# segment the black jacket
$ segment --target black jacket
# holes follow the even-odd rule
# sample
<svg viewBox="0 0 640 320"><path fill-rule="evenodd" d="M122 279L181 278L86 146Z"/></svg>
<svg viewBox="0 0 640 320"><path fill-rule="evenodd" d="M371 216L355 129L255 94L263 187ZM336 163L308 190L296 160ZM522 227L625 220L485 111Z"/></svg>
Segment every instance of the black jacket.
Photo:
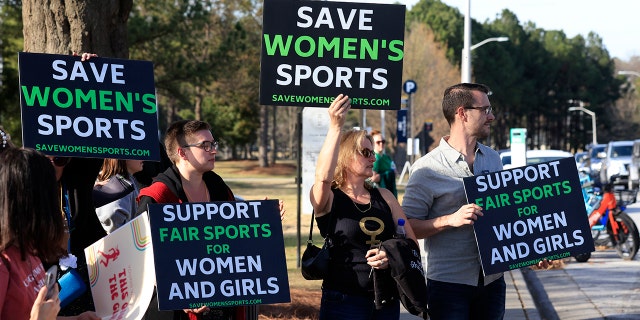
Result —
<svg viewBox="0 0 640 320"><path fill-rule="evenodd" d="M389 271L396 284L400 299L406 310L413 314L426 319L428 310L427 301L427 293L426 282L421 260L420 249L416 243L410 239L390 239L383 242L381 247L386 253L389 263ZM386 292L380 292L375 287L376 301L383 298L384 294L388 295L389 290L382 286L381 290L385 290Z"/></svg>

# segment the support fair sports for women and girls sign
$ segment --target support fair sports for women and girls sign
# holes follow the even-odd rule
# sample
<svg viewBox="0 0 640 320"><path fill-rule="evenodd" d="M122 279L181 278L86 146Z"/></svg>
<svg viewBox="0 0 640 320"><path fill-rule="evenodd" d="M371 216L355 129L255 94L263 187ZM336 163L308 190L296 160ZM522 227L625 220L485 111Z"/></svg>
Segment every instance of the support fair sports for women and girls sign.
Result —
<svg viewBox="0 0 640 320"><path fill-rule="evenodd" d="M148 209L150 220L153 246L158 302L160 310L173 310L199 308L203 306L222 307L290 302L290 296L282 227L277 200L252 201L169 204L150 204Z"/></svg>
<svg viewBox="0 0 640 320"><path fill-rule="evenodd" d="M366 109L399 109L401 104L402 67L404 52L404 22L406 9L404 5L395 5L318 1L265 0L264 5L260 87L260 105L311 106L327 107L338 93L347 94L351 99L353 108Z"/></svg>
<svg viewBox="0 0 640 320"><path fill-rule="evenodd" d="M571 157L564 159L464 178L464 184L468 202L477 204L483 208L483 214L473 225L482 263L484 274L492 274L533 265L545 258L552 260L573 256L595 250L593 239L591 234L575 160Z"/></svg>

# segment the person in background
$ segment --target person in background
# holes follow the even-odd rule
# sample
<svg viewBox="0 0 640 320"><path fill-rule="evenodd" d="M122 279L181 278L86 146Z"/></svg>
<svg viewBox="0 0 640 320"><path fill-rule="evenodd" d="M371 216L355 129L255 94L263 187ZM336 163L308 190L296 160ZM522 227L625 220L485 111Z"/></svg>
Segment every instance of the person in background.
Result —
<svg viewBox="0 0 640 320"><path fill-rule="evenodd" d="M60 205L57 195L55 173L48 158L43 154L32 149L9 148L0 154L0 197L0 297L1 305L0 318L5 319L78 319L84 320L99 319L94 312L84 312L77 316L69 317L56 317L60 306L57 287L53 287L54 292L51 298L45 299L48 290L45 285L45 269L42 262L56 261L65 254L64 244L66 240L64 219L55 209Z"/></svg>
<svg viewBox="0 0 640 320"><path fill-rule="evenodd" d="M483 276L473 225L475 221L483 216L482 208L474 203L467 203L462 178L502 170L502 164L498 153L478 141L489 137L490 125L495 119L488 96L491 90L483 84L461 83L445 89L442 104L443 114L450 127L450 134L442 138L438 147L416 161L411 168L411 173L403 199L403 208L418 238L424 238L427 255L427 284L429 315L430 319L503 319L505 310L506 286L502 273ZM540 268L548 266L548 260L539 263Z"/></svg>
<svg viewBox="0 0 640 320"><path fill-rule="evenodd" d="M110 158L104 160L103 164L94 187L93 195L96 208L96 213L105 231L110 233L130 221L136 216L137 208L137 204L136 199L139 193L138 184L133 175L143 169L143 160L132 160L114 159Z"/></svg>
<svg viewBox="0 0 640 320"><path fill-rule="evenodd" d="M196 202L235 201L234 194L221 177L213 171L217 152L218 142L214 139L209 123L197 120L181 120L171 124L167 130L164 140L167 154L173 165L169 168L155 177L152 184L148 187L141 189L138 199L138 214L147 210L148 204L153 203L175 203ZM174 319L231 319L241 320L245 319L246 307L224 308L209 308L205 306L200 308L175 311ZM158 304L153 300L145 319L156 319L163 317L162 313L152 309ZM280 201L280 207L281 217L284 213L282 201Z"/></svg>
<svg viewBox="0 0 640 320"><path fill-rule="evenodd" d="M370 180L375 183L380 187L385 188L392 192L397 199L396 176L396 168L395 164L389 155L387 155L385 151L386 141L383 136L381 131L377 130L373 130L370 135L373 139L373 145L376 159L373 166L373 174Z"/></svg>
<svg viewBox="0 0 640 320"><path fill-rule="evenodd" d="M365 181L373 175L374 152L371 137L364 131L357 130L342 131L346 116L351 106L348 96L339 94L329 107L330 124L325 140L318 157L315 175L315 181L310 193L310 198L318 226L323 236L328 236L331 241L329 275L322 281L322 296L319 318L335 320L344 319L399 319L400 309L398 298L377 310L374 301L373 271L392 281L389 270L388 259L385 252L379 248L381 242L393 238L396 232L396 220L406 218L398 201L388 189L374 188ZM415 240L414 234L410 226L406 225L406 237Z"/></svg>

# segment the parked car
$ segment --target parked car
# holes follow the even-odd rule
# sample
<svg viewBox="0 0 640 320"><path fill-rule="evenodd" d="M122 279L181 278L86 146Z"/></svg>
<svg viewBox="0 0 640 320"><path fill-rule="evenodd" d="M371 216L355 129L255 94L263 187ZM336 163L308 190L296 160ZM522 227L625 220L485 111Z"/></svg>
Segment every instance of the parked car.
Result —
<svg viewBox="0 0 640 320"><path fill-rule="evenodd" d="M594 182L600 182L600 174L601 164L602 158L598 156L604 156L604 151L607 145L605 144L595 144L597 145L592 145L588 148L589 156L587 161L587 165L590 170L590 175Z"/></svg>
<svg viewBox="0 0 640 320"><path fill-rule="evenodd" d="M611 183L615 186L620 185L627 186L629 177L629 166L631 161L631 157L634 141L610 141L607 145L603 153L599 154L602 159L600 171L600 183Z"/></svg>
<svg viewBox="0 0 640 320"><path fill-rule="evenodd" d="M590 172L590 168L587 167L587 162L589 155L590 154L586 151L582 152L578 152L574 155L576 163L578 170L582 170L588 173Z"/></svg>
<svg viewBox="0 0 640 320"><path fill-rule="evenodd" d="M526 164L528 165L551 161L565 158L569 157L573 157L573 154L569 152L560 150L528 150L526 153ZM511 151L507 151L500 153L500 156L504 169L509 169L515 167L511 165Z"/></svg>
<svg viewBox="0 0 640 320"><path fill-rule="evenodd" d="M640 139L635 139L632 149L632 153L629 168L629 176L628 189L632 190L640 186Z"/></svg>

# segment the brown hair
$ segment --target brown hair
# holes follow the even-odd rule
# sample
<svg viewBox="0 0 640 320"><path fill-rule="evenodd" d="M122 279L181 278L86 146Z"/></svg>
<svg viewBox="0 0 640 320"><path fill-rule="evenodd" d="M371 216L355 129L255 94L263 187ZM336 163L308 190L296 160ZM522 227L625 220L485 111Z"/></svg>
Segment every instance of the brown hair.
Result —
<svg viewBox="0 0 640 320"><path fill-rule="evenodd" d="M187 139L189 137L198 131L205 130L211 130L211 126L205 122L197 120L180 120L171 124L167 130L164 141L167 154L170 160L175 164L179 158L177 153L177 149L184 145L188 144Z"/></svg>
<svg viewBox="0 0 640 320"><path fill-rule="evenodd" d="M59 197L54 168L47 157L41 152L31 149L10 148L0 154L0 210L0 250L4 251L11 246L19 247L23 261L28 254L36 255L45 262L54 262L67 253L64 248L65 234L65 228L60 207Z"/></svg>
<svg viewBox="0 0 640 320"><path fill-rule="evenodd" d="M354 156L358 155L364 139L368 139L373 145L373 141L370 135L368 135L366 131L352 129L345 132L341 135L337 163L334 173L334 177L332 183L332 187L337 188L342 186L345 182L348 168L353 161ZM372 186L365 184L366 187L370 188Z"/></svg>
<svg viewBox="0 0 640 320"><path fill-rule="evenodd" d="M474 97L471 91L479 91L489 95L490 93L490 89L487 85L472 83L458 83L445 89L442 104L442 108L445 118L450 125L454 122L456 110L461 106L465 108L472 107L474 102Z"/></svg>
<svg viewBox="0 0 640 320"><path fill-rule="evenodd" d="M119 159L108 158L104 160L100 172L97 178L98 181L105 181L118 174L126 178L129 178L129 173L127 169L127 160Z"/></svg>

